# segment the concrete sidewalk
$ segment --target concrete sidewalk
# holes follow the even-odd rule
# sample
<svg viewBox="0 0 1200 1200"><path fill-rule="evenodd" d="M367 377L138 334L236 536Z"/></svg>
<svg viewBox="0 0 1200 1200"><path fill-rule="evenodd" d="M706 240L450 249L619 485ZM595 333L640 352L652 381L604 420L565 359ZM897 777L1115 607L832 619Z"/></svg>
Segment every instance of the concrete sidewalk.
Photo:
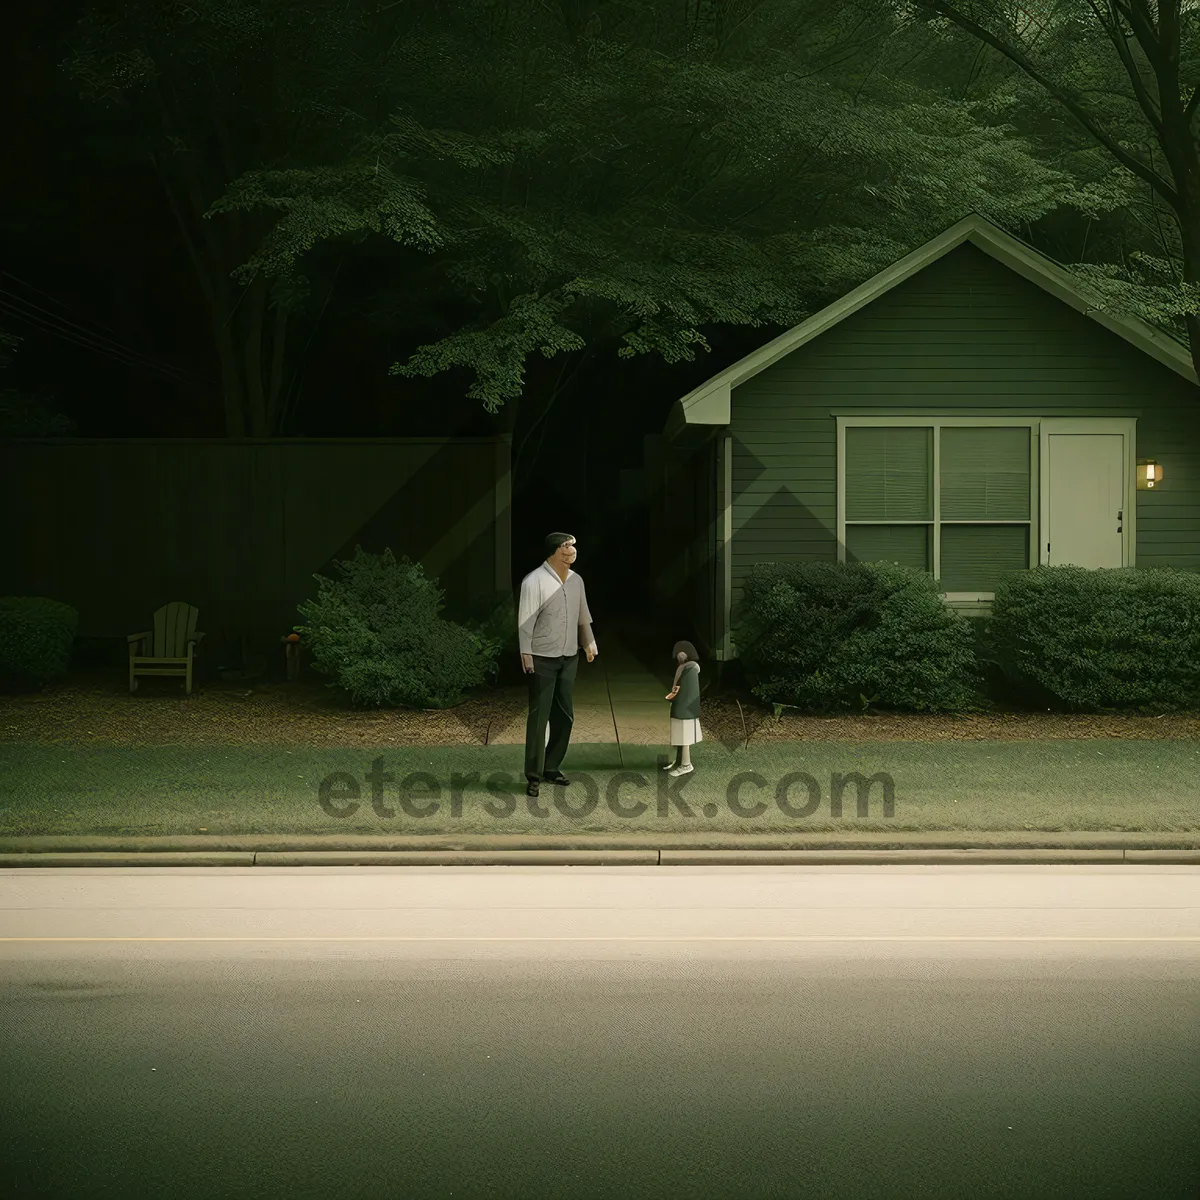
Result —
<svg viewBox="0 0 1200 1200"><path fill-rule="evenodd" d="M571 743L608 743L616 747L619 766L625 766L619 752L621 745L660 745L666 750L669 745L670 704L665 698L674 675L670 656L673 645L682 637L648 631L628 616L618 615L610 618L598 617L593 630L599 652L590 664L581 650L573 693L575 718ZM525 715L502 726L494 726L489 733L489 744L506 745L525 744ZM701 662L702 685L716 666ZM661 653L654 654L653 647L661 640Z"/></svg>

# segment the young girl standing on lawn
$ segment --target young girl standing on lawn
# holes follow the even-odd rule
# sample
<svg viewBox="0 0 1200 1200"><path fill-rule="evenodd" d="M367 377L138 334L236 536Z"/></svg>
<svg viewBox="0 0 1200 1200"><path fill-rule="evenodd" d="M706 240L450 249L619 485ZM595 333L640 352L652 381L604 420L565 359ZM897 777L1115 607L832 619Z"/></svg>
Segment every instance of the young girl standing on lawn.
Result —
<svg viewBox="0 0 1200 1200"><path fill-rule="evenodd" d="M690 760L690 747L702 740L699 719L700 712L699 663L695 648L690 642L682 641L675 644L672 657L677 665L672 689L665 698L672 701L670 713L670 733L671 743L676 752L676 761L663 767L674 777L689 773L695 770Z"/></svg>

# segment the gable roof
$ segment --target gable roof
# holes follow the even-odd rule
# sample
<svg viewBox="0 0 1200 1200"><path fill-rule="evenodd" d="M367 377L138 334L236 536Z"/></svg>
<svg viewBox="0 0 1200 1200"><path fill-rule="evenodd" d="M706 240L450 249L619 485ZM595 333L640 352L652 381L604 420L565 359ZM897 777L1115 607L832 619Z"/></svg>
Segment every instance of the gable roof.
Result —
<svg viewBox="0 0 1200 1200"><path fill-rule="evenodd" d="M974 212L801 323L702 383L673 405L663 433L672 441L688 426L720 427L730 422L731 390L818 336L939 259L967 242L1166 366L1193 384L1200 386L1188 347L1136 317L1115 316L1096 309L1077 281L1058 264Z"/></svg>

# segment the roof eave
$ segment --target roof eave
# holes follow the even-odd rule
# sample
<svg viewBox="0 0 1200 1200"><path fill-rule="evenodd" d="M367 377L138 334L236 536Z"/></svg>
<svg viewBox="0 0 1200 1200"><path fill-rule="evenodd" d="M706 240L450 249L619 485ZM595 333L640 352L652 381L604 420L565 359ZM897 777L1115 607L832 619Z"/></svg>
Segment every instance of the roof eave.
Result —
<svg viewBox="0 0 1200 1200"><path fill-rule="evenodd" d="M1195 385L1200 386L1189 351L1172 338L1134 317L1114 317L1092 306L1076 281L1050 260L1027 247L974 212L795 327L773 339L692 390L673 405L663 432L668 441L678 441L690 426L730 424L731 390L829 329L968 240L996 260L1144 352Z"/></svg>

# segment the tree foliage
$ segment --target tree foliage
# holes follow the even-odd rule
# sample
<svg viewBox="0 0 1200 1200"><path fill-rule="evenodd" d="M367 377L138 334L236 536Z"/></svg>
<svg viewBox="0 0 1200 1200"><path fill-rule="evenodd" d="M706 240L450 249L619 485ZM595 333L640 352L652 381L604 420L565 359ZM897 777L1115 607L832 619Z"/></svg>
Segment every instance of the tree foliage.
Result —
<svg viewBox="0 0 1200 1200"><path fill-rule="evenodd" d="M448 295L477 315L447 336L423 346L392 371L413 377L465 367L474 377L468 394L496 413L522 395L529 356L551 357L612 340L622 358L654 353L669 363L693 360L706 324L789 326L974 209L1009 227L1067 205L1090 211L1102 198L1041 158L980 102L959 100L880 68L881 60L929 52L931 33L880 2L852 21L843 9L813 3L701 4L694 19L658 2L601 5L579 17L527 0L502 5L476 0L414 18L390 58L392 111L384 127L360 132L340 163L248 172L233 183L213 211L273 211L280 214L243 273L287 276L321 242L384 236L424 251L428 262L396 285L417 302Z"/></svg>
<svg viewBox="0 0 1200 1200"><path fill-rule="evenodd" d="M1091 238L1092 260L1074 271L1104 304L1181 332L1197 306L1181 238L1161 222L1170 200L1132 160L1147 131L1122 58L1106 53L1094 3L1019 5L870 0L832 6L809 0L701 0L686 9L657 0L468 0L381 4L325 0L101 0L83 21L70 69L87 95L136 113L209 305L225 383L229 432L279 431L295 344L290 324L314 305L313 279L329 249L370 259L386 241L407 251L376 311L404 327L436 306L456 314L451 332L420 345L392 371L410 378L466 370L470 395L511 430L522 413L524 447L563 385L529 397L530 356L581 362L598 347L686 363L708 347L704 326L790 326L973 210L1014 231L1047 220ZM1061 69L1073 95L1108 97L1113 131L1107 142L1063 115L1062 102L1022 65L1021 56ZM1193 69L1190 5L1180 72ZM979 31L1017 48L1003 55Z"/></svg>
<svg viewBox="0 0 1200 1200"><path fill-rule="evenodd" d="M1057 157L1099 201L1095 215L1108 217L1091 247L1103 261L1072 263L1070 273L1094 296L1097 307L1148 321L1188 345L1200 374L1200 146L1197 142L1197 115L1200 108L1200 5L1194 0L1048 0L1019 4L980 0L912 0L902 6L949 40L974 47L1011 67L991 97L993 105L1022 110L1022 122L1041 122L1043 135L1032 140Z"/></svg>

